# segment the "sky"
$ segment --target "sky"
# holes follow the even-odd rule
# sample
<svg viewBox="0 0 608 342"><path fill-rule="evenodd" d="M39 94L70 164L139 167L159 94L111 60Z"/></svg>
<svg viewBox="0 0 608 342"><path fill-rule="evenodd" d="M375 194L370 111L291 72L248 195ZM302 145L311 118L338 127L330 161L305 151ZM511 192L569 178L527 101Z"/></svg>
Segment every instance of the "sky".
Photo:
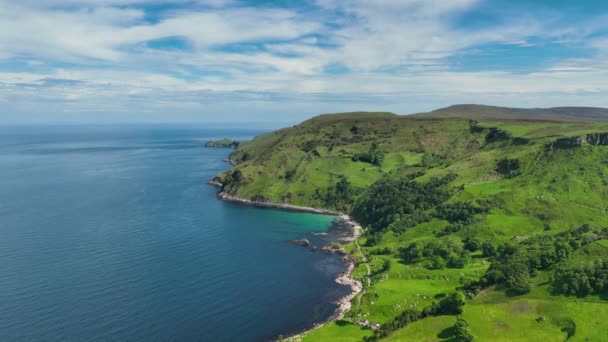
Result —
<svg viewBox="0 0 608 342"><path fill-rule="evenodd" d="M455 104L472 103L518 107L588 106L608 107L608 0L591 0L240 0L0 0L0 124L42 122L296 122L320 113L352 111L388 111L403 114L427 111Z"/></svg>

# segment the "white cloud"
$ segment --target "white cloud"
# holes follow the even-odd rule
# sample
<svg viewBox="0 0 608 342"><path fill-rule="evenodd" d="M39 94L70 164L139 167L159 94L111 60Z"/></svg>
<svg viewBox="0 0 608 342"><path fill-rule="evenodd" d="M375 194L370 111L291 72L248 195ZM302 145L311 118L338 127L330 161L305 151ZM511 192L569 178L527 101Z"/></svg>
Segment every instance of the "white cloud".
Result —
<svg viewBox="0 0 608 342"><path fill-rule="evenodd" d="M320 10L299 11L266 7L251 8L230 0L199 1L200 7L168 11L155 21L147 21L145 10L139 7L143 0L53 0L45 1L23 0L18 3L0 0L0 59L21 61L34 71L15 70L0 73L0 88L4 99L2 107L15 111L55 108L78 112L100 111L129 112L129 108L149 112L165 110L209 110L211 103L228 103L233 107L275 111L275 106L322 109L334 105L326 110L386 109L407 112L435 107L451 102L486 102L490 100L515 106L524 104L549 105L558 100L601 104L608 91L608 65L599 57L608 55L608 41L605 37L587 38L590 34L607 27L601 20L591 20L585 25L558 26L554 16L522 16L479 30L455 27L452 19L478 5L481 0L349 0L317 0ZM533 46L538 39L567 44L583 44L598 51L598 57L582 59L559 59L532 72L518 73L507 70L455 72L444 58L464 53L474 53L479 45L495 43L523 48ZM146 47L148 41L180 36L191 44L191 50L159 50ZM345 67L346 72L331 75L324 70L330 65ZM248 49L220 49L228 44L250 44ZM362 108L348 107L353 103ZM414 107L409 103L420 100Z"/></svg>

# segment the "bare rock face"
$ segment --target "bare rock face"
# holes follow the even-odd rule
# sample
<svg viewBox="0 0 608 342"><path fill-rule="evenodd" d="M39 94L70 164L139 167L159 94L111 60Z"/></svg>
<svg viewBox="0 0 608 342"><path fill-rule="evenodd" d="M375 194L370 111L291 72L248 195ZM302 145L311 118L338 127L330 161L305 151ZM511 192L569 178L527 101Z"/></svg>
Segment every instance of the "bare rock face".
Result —
<svg viewBox="0 0 608 342"><path fill-rule="evenodd" d="M608 145L608 133L593 133L582 136L577 136L557 139L551 146L557 148L565 148L578 147L587 144L597 146L601 146Z"/></svg>
<svg viewBox="0 0 608 342"><path fill-rule="evenodd" d="M608 145L608 133L592 133L594 134L590 134L586 135L586 141L588 144L595 145Z"/></svg>
<svg viewBox="0 0 608 342"><path fill-rule="evenodd" d="M321 252L328 254L333 254L335 253L342 256L347 255L347 252L342 248L339 246L332 245L328 246L325 246L320 249Z"/></svg>
<svg viewBox="0 0 608 342"><path fill-rule="evenodd" d="M585 141L586 140L582 137L578 136L574 137L562 138L556 140L552 145L553 146L559 148L564 148L582 146Z"/></svg>
<svg viewBox="0 0 608 342"><path fill-rule="evenodd" d="M208 181L208 184L221 188L223 186L222 181L222 179L216 176L212 179Z"/></svg>

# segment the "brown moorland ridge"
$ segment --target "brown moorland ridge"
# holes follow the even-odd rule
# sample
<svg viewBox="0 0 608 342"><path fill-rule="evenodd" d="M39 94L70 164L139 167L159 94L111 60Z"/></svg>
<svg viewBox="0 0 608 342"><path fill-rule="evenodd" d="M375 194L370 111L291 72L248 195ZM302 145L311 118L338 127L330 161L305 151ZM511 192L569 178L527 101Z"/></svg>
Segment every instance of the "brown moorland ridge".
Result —
<svg viewBox="0 0 608 342"><path fill-rule="evenodd" d="M608 108L586 107L565 107L543 108L513 108L472 104L459 104L435 110L430 112L407 115L407 117L420 119L437 118L460 118L476 120L514 120L543 121L586 122L593 121L608 122Z"/></svg>

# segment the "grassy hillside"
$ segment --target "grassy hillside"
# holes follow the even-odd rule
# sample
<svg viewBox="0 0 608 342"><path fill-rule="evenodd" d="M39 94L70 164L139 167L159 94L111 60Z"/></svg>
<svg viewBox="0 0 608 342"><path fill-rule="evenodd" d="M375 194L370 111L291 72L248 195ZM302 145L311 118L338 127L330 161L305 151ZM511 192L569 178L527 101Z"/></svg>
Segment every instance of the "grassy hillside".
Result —
<svg viewBox="0 0 608 342"><path fill-rule="evenodd" d="M260 136L239 146L230 156L235 166L218 177L228 194L255 200L326 208L350 213L367 228L365 234L357 241L364 256L352 253L359 262L353 274L364 282L364 291L353 300L353 307L344 320L327 325L304 336L305 341L341 340L464 341L473 336L482 341L563 341L602 341L608 338L602 324L608 317L608 230L608 145L608 122L593 121L606 110L598 109L548 109L538 117L497 119L498 113L518 110L494 108L490 116L462 106L444 110L445 118L434 112L425 115L399 116L388 113L351 113L319 116L296 126ZM367 322L381 324L379 332L362 327Z"/></svg>

